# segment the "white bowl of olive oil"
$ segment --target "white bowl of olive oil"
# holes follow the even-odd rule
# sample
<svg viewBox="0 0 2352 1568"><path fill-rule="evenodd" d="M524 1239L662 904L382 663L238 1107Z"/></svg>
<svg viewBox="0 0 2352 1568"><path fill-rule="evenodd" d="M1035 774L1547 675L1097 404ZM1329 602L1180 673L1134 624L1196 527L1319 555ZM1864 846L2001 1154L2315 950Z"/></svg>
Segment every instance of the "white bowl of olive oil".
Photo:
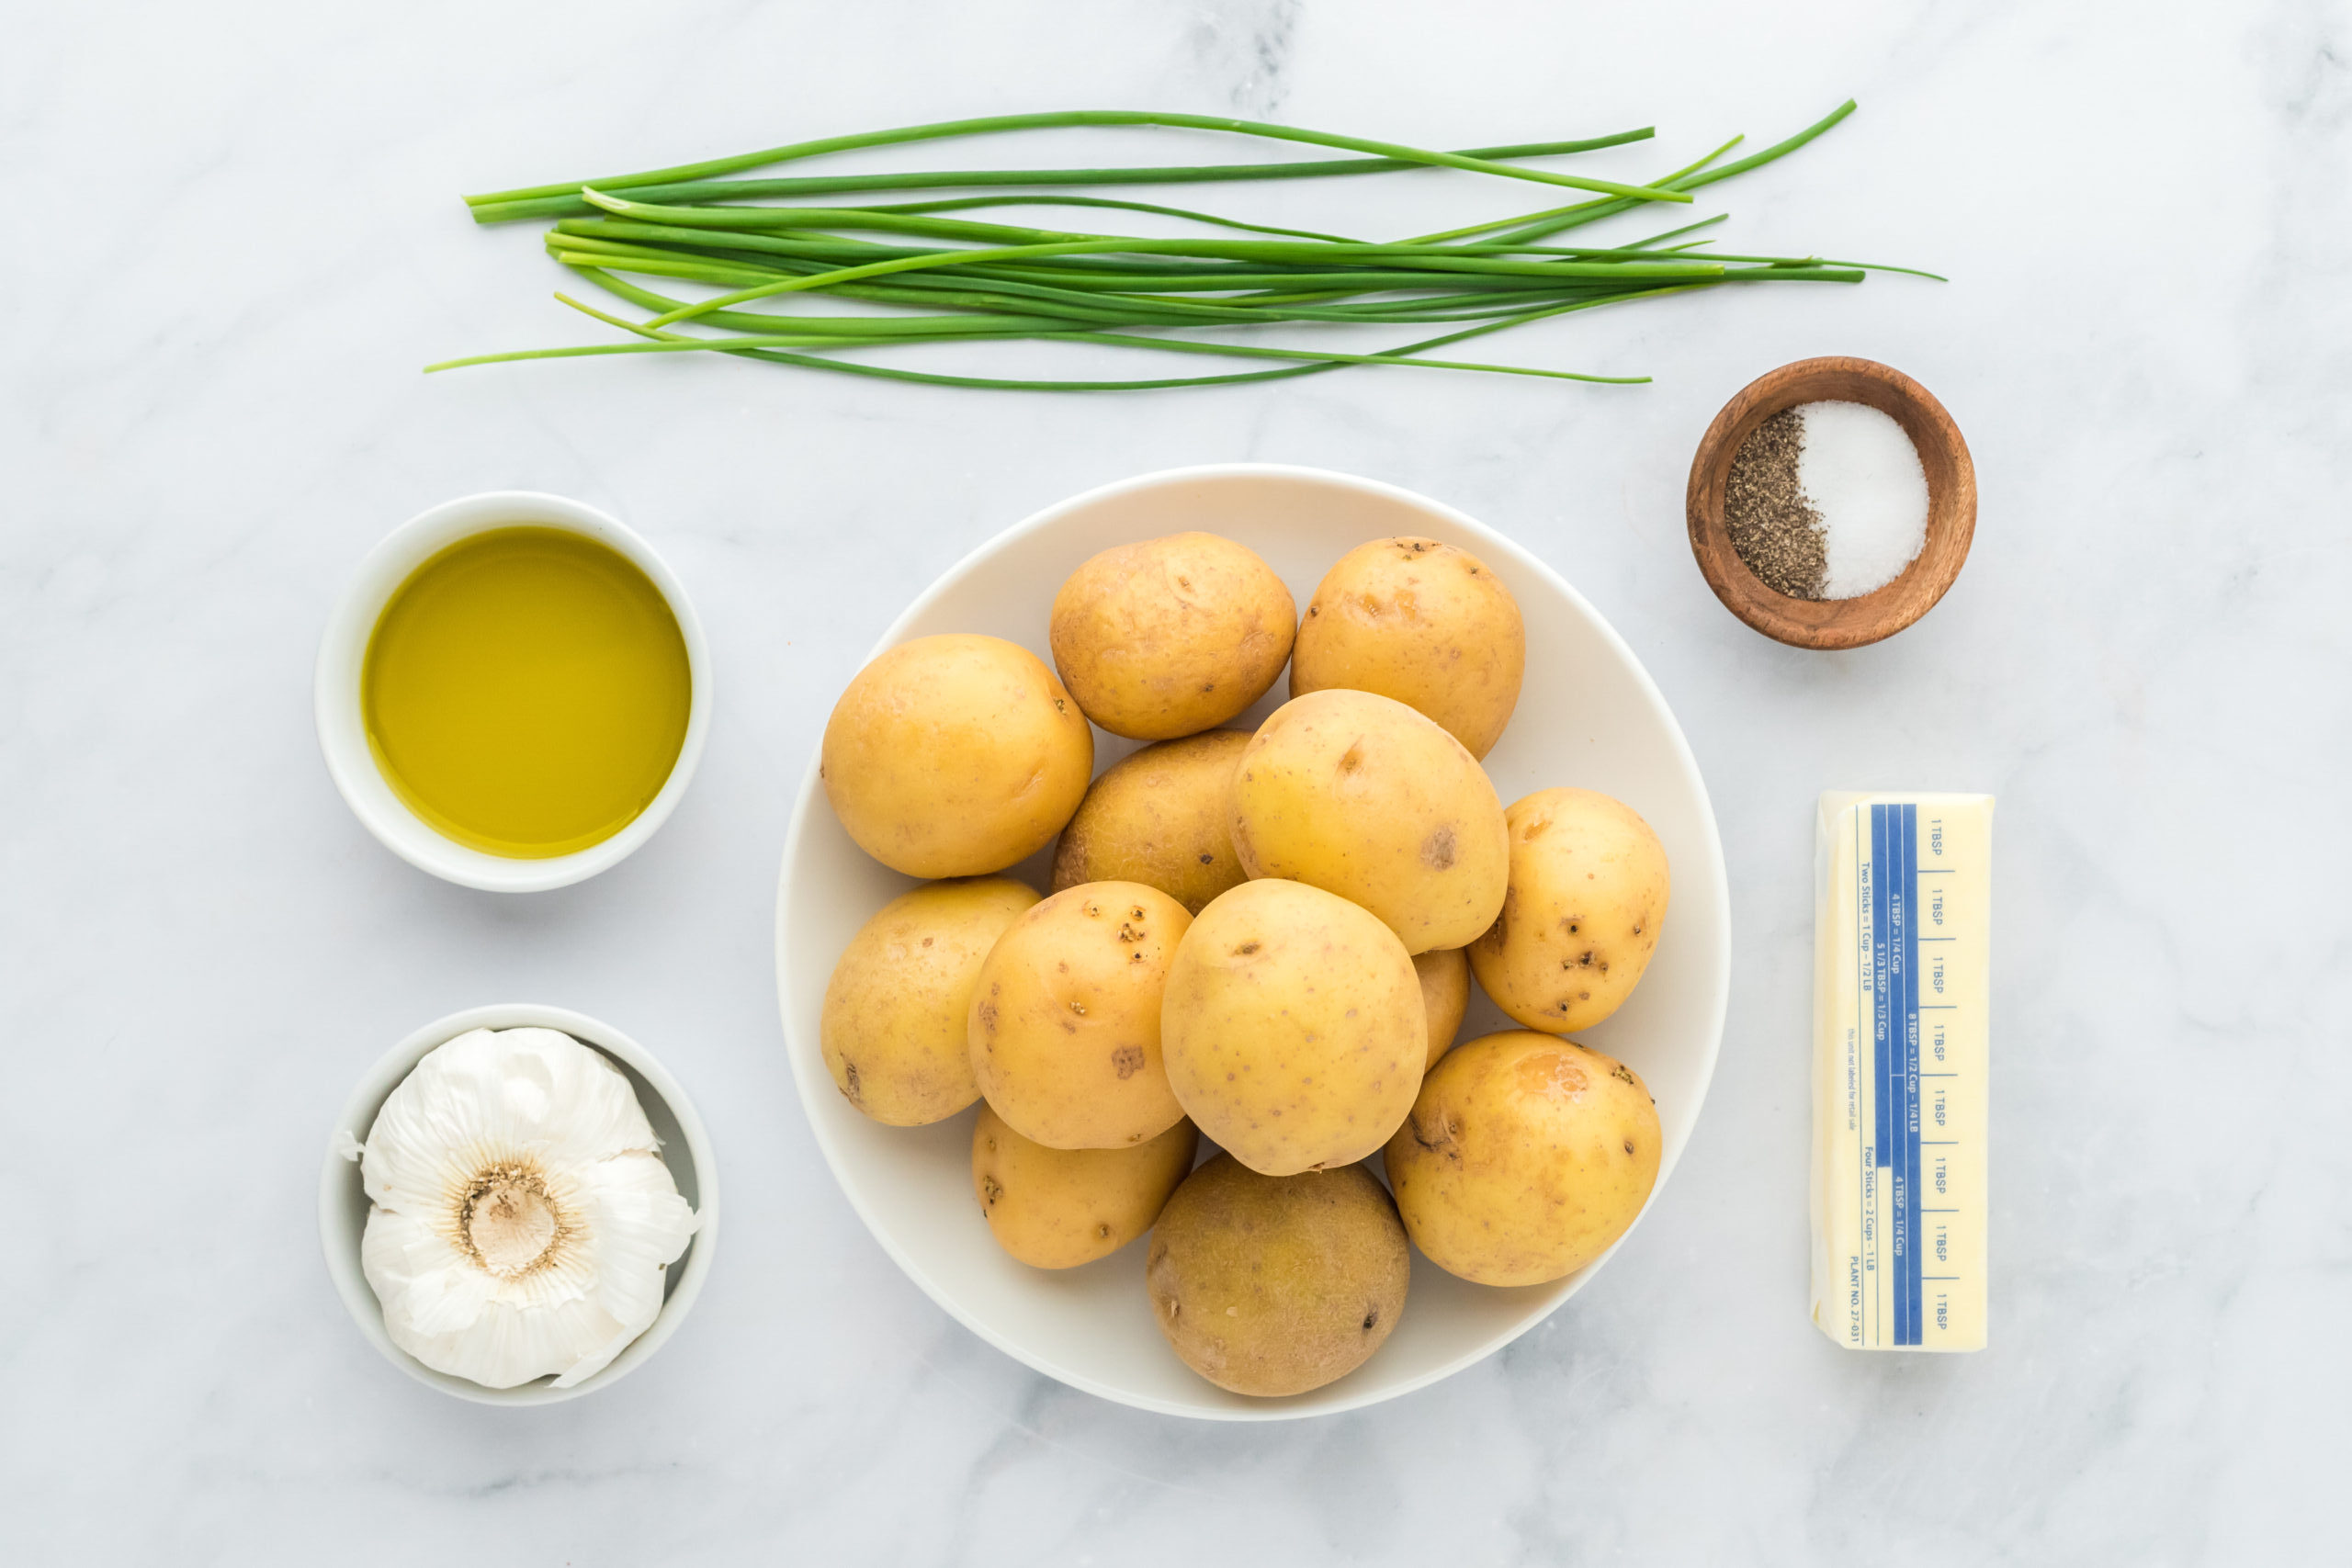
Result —
<svg viewBox="0 0 2352 1568"><path fill-rule="evenodd" d="M435 506L392 532L366 558L322 637L314 683L315 723L335 787L370 833L409 863L456 884L517 893L568 886L610 867L645 843L673 811L698 763L711 712L707 642L680 582L645 540L607 514L575 501L538 492L497 491Z"/></svg>

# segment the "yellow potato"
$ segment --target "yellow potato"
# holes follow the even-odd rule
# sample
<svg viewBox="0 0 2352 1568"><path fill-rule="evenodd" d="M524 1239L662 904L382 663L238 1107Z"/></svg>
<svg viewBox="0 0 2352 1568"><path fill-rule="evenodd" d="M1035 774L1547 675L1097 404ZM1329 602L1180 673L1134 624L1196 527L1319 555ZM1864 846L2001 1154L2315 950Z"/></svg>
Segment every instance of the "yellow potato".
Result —
<svg viewBox="0 0 2352 1568"><path fill-rule="evenodd" d="M1276 1176L1351 1164L1379 1147L1410 1108L1429 1047L1427 1017L1412 961L1392 931L1366 911L1337 897L1295 881L1248 882L1213 901L1191 925L1170 969L1161 1020L1168 1083L1203 1134L1255 1171Z"/></svg>
<svg viewBox="0 0 2352 1568"><path fill-rule="evenodd" d="M1094 782L1062 836L1055 857L1052 884L1056 892L1089 881L1130 880L1161 890L1196 915L1212 898L1246 879L1231 840L1230 786L1238 755L1250 738L1246 731L1218 730L1146 747L1108 769Z"/></svg>
<svg viewBox="0 0 2352 1568"><path fill-rule="evenodd" d="M1325 689L1350 688L1379 694L1408 705L1452 733L1476 757L1483 758L1504 732L1520 694L1525 665L1525 633L1521 611L1510 592L1481 560L1453 547L1427 538L1403 536L1375 540L1349 552L1327 575L1310 600L1295 640L1289 688L1293 697Z"/></svg>
<svg viewBox="0 0 2352 1568"><path fill-rule="evenodd" d="M1414 956L1413 963L1421 990L1428 1029L1428 1054L1424 1071L1432 1066L1452 1046L1468 1005L1470 978L1467 959L1462 949L1430 950Z"/></svg>
<svg viewBox="0 0 2352 1568"><path fill-rule="evenodd" d="M1004 1250L1023 1263L1045 1269L1069 1269L1108 1255L1149 1230L1169 1198L1192 1168L1197 1144L1196 1129L1184 1121L1142 1144L1116 1149L1055 1149L1022 1136L984 1103L978 1113L972 1142L973 1183L991 1234Z"/></svg>
<svg viewBox="0 0 2352 1568"><path fill-rule="evenodd" d="M1482 987L1510 1017L1528 1027L1559 1034L1588 1028L1612 1014L1638 983L1655 949L1669 899L1669 874L1662 845L1647 824L1629 807L1604 794L1556 787L1529 795L1507 812L1510 859L1509 892L1499 919L1469 947L1470 963Z"/></svg>
<svg viewBox="0 0 2352 1568"><path fill-rule="evenodd" d="M892 869L924 878L980 874L1006 868L1043 847L1068 821L1085 792L1092 769L1092 735L1080 710L1041 660L1016 645L989 636L952 634L918 638L883 652L854 677L831 713L822 741L820 774L836 814L859 847Z"/></svg>
<svg viewBox="0 0 2352 1568"><path fill-rule="evenodd" d="M843 1096L873 1120L901 1127L944 1120L980 1097L967 1045L969 1003L983 961L1001 933L1041 896L1016 879L937 882L910 891L885 905L852 940L831 974L820 1014L822 1056Z"/></svg>
<svg viewBox="0 0 2352 1568"><path fill-rule="evenodd" d="M1251 878L1285 878L1321 887L1363 907L1389 924L1411 953L1464 946L1492 924L1504 900L1510 858L1502 807L1482 768L1451 734L1403 704L1362 691L1329 690L1294 699L1270 716L1243 752L1234 787L1234 842Z"/></svg>
<svg viewBox="0 0 2352 1568"><path fill-rule="evenodd" d="M1157 1137L1184 1116L1161 1064L1161 998L1172 956L1192 920L1168 895L1133 882L1085 884L1052 896L1022 914L991 949L974 985L968 1018L970 1058L979 1089L1001 1118L1025 1136L1056 1149L1122 1148Z"/></svg>
<svg viewBox="0 0 2352 1568"><path fill-rule="evenodd" d="M1280 579L1251 550L1218 536L1193 532L1116 547L1089 559L1061 586L1052 606L1049 634L1055 665L1088 716L1112 733L1140 739L1170 739L1216 728L1242 712L1272 687L1288 658L1295 633L1295 604Z"/></svg>
<svg viewBox="0 0 2352 1568"><path fill-rule="evenodd" d="M1616 1060L1575 1043L1532 1032L1511 1031L1485 1036L1456 1048L1430 1073L1409 1117L1385 1147L1385 1168L1406 1229L1430 1259L1462 1278L1489 1285L1528 1285L1558 1279L1590 1262L1623 1235L1640 1212L1655 1185L1661 1157L1660 1128L1654 1103L1639 1076Z"/></svg>
<svg viewBox="0 0 2352 1568"><path fill-rule="evenodd" d="M1376 1179L1357 1166L1287 1177L1265 1177L1221 1155L1204 1164L1176 1190L1154 1230L1144 1273L1155 1319L1179 1357L1202 1376L1231 1392L1258 1396L1290 1395L1322 1386L1356 1369L1380 1347L1402 1315L1410 1273L1410 1250L1390 1199Z"/></svg>

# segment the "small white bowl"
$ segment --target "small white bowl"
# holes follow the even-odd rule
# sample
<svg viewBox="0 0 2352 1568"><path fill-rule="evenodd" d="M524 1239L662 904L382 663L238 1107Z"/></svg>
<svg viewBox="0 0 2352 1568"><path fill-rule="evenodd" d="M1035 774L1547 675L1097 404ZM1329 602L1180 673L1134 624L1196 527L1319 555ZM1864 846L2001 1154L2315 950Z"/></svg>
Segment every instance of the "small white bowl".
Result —
<svg viewBox="0 0 2352 1568"><path fill-rule="evenodd" d="M410 520L381 541L367 557L325 628L313 680L316 726L327 767L340 794L373 836L412 864L454 883L491 891L526 892L563 886L594 875L624 859L650 839L673 810L697 767L712 711L708 645L683 586L653 549L635 533L597 509L563 497L531 491L492 491L447 502ZM475 534L517 525L565 529L601 542L636 564L655 584L677 620L687 651L692 689L687 729L672 773L653 801L620 832L587 848L561 856L528 859L492 855L450 840L410 810L382 776L368 745L362 708L361 678L368 640L386 604L414 570L440 550Z"/></svg>
<svg viewBox="0 0 2352 1568"><path fill-rule="evenodd" d="M558 1403L608 1386L644 1362L673 1334L695 1301L709 1271L719 1215L717 1169L704 1125L684 1089L648 1051L619 1031L578 1012L543 1005L511 1003L476 1008L447 1016L415 1031L378 1061L354 1090L331 1135L321 1180L319 1212L322 1241L329 1271L345 1304L364 1335L386 1358L419 1381L458 1397L481 1404L526 1405ZM628 1077L662 1146L661 1157L701 1222L684 1256L670 1266L663 1304L649 1327L603 1369L571 1387L555 1389L549 1377L503 1391L429 1369L393 1344L383 1324L381 1307L361 1268L361 1242L370 1208L358 1161L345 1156L344 1139L363 1142L389 1095L430 1051L469 1030L540 1027L557 1030L600 1052Z"/></svg>
<svg viewBox="0 0 2352 1568"><path fill-rule="evenodd" d="M1046 656L1049 604L1064 579L1084 559L1110 546L1198 527L1235 538L1265 558L1302 606L1330 566L1359 543L1400 533L1430 536L1472 551L1503 580L1525 612L1528 645L1525 682L1512 724L1485 763L1506 804L1544 786L1572 784L1601 790L1634 806L1658 833L1670 859L1673 898L1644 982L1614 1017L1577 1037L1633 1065L1657 1097L1664 1145L1657 1191L1662 1191L1693 1130L1714 1066L1725 1014L1729 968L1728 893L1716 823L1697 765L1668 706L1627 646L1566 582L1518 544L1444 505L1383 483L1319 470L1254 463L1172 470L1115 483L1051 507L984 544L922 595L884 636L876 651L934 632L993 633ZM1343 1411L1397 1396L1469 1366L1534 1325L1600 1270L1607 1257L1558 1282L1503 1290L1470 1284L1415 1256L1406 1307L1393 1336L1363 1367L1326 1387L1285 1399L1257 1400L1220 1391L1182 1364L1155 1326L1142 1280L1146 1242L1073 1270L1029 1269L998 1248L969 1191L970 1113L920 1130L887 1127L866 1119L839 1095L821 1056L819 1017L831 968L857 929L884 903L914 884L862 853L829 808L812 757L794 811L781 871L776 938L780 998L792 1067L817 1139L851 1202L885 1249L933 1300L992 1345L1071 1386L1142 1409L1212 1419L1266 1420ZM1480 996L1459 1038L1513 1026ZM1106 766L1136 747L1097 730L1097 763ZM1012 872L1043 890L1049 875L1049 851ZM1283 682L1238 723L1252 725L1279 704L1288 688Z"/></svg>

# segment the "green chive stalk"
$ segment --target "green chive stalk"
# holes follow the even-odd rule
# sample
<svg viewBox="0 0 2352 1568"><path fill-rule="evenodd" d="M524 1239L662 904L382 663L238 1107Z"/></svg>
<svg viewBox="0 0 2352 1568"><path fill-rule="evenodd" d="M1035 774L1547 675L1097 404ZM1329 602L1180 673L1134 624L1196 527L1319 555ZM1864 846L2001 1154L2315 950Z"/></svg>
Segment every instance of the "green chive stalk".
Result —
<svg viewBox="0 0 2352 1568"><path fill-rule="evenodd" d="M1567 231L1654 205L1689 205L1695 190L1778 161L1852 113L1850 101L1792 137L1727 164L1739 138L1647 184L1586 178L1523 163L1647 141L1651 130L1450 152L1219 117L1096 110L986 117L807 141L690 164L466 197L478 223L552 217L545 248L559 264L647 316L634 321L559 293L558 300L633 341L469 355L426 367L429 371L535 359L718 353L787 366L933 385L1023 390L1109 390L1244 384L1374 365L1623 385L1648 378L1431 356L1452 344L1574 311L1734 284L1860 283L1870 271L1910 271L1820 257L1719 252L1694 232L1724 220L1720 213L1622 245L1545 243ZM1211 212L1114 196L1069 194L1069 188L1316 178L1439 169L1577 190L1577 202L1386 243L1231 218ZM1200 130L1340 149L1359 157L1260 164L738 177L747 172L840 152L975 135L1094 125ZM857 352L1007 343L1079 344L1120 351L1271 362L1272 368L1095 380L946 374L851 358ZM1457 325L1445 334L1367 352L1206 336L1227 329L1413 325ZM979 213L1013 209L1154 215L1201 231L1148 237L994 220ZM961 188L989 193L843 204L852 193L933 193ZM710 291L684 299L628 281L627 275ZM794 298L854 303L854 313L783 308Z"/></svg>

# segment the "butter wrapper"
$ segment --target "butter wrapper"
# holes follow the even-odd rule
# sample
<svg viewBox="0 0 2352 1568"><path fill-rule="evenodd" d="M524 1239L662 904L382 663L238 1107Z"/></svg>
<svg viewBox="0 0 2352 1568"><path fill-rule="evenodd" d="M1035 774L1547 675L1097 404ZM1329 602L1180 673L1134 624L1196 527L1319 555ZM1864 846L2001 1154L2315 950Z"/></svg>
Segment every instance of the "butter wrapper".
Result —
<svg viewBox="0 0 2352 1568"><path fill-rule="evenodd" d="M1988 979L1992 795L1951 794L1831 792L1821 796L1817 818L1811 1292L1813 1321L1836 1343L1857 1349L1978 1350L1986 1344Z"/></svg>

